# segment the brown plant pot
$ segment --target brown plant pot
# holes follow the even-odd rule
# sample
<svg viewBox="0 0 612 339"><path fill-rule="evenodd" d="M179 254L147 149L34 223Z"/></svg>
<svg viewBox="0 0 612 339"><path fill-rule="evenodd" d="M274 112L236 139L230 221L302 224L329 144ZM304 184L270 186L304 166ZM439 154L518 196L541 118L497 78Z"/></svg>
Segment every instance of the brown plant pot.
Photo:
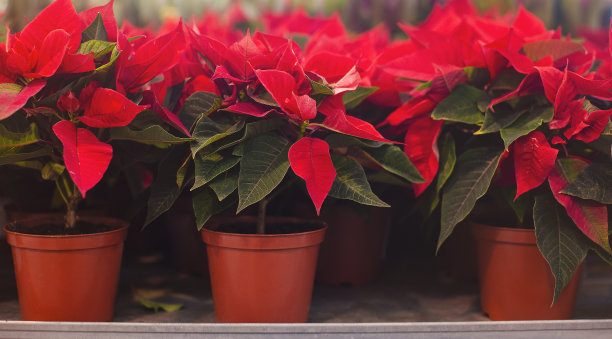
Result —
<svg viewBox="0 0 612 339"><path fill-rule="evenodd" d="M316 281L322 283L334 285L346 284L359 285L371 283L380 276L384 259L385 247L388 234L391 215L391 209L365 206L354 206L347 204L336 204L325 209L321 215L321 219L329 225L325 239L321 245L317 268Z"/></svg>
<svg viewBox="0 0 612 339"><path fill-rule="evenodd" d="M548 264L538 249L534 230L486 226L478 224L471 224L471 229L476 241L482 310L493 320L559 320L572 318L578 289L582 264L578 268L552 307L555 281Z"/></svg>
<svg viewBox="0 0 612 339"><path fill-rule="evenodd" d="M323 227L314 231L301 233L264 235L225 233L214 231L215 226L202 229L202 237L207 246L208 257L216 321L219 322L266 323L291 322L306 322L310 305L319 245L323 240L327 226L319 222L312 222L293 218L267 217L267 224L276 223L315 223ZM224 221L227 223L255 223L255 217L238 217Z"/></svg>
<svg viewBox="0 0 612 339"><path fill-rule="evenodd" d="M113 317L115 299L123 247L129 223L117 219L97 217L81 217L80 219L87 222L119 227L119 229L107 232L93 234L60 236L23 234L7 230L9 224L4 227L8 242L12 248L22 319L41 321L111 321ZM44 223L63 223L63 215L51 214L17 221L20 225L34 226Z"/></svg>

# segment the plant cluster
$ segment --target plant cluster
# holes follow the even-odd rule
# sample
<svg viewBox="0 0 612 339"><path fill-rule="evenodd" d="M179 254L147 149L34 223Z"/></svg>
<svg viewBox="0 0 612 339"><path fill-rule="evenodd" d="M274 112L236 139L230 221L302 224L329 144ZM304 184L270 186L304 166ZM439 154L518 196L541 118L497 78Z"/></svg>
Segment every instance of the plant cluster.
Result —
<svg viewBox="0 0 612 339"><path fill-rule="evenodd" d="M67 206L66 226L74 227L78 201L104 177L114 153L124 152L125 141L142 143L149 162L157 165L151 184L142 178L147 166L137 176L148 197L147 224L169 209L183 190L190 190L199 229L213 215L233 206L239 212L258 202L260 207L259 233L263 231L266 202L286 186L302 182L318 214L327 196L375 206L389 206L372 192L369 179L382 172L386 182L410 181L426 218L439 208L441 216L440 246L483 196L500 197L515 211L517 224L535 227L539 247L557 280L557 296L591 247L607 259L611 252L608 235L608 206L611 201L610 143L611 133L612 60L607 33L586 31L582 40L562 35L561 29L549 30L534 16L521 7L515 17L492 12L481 14L467 1L457 0L435 8L427 20L417 26L401 25L408 38L392 41L388 31L382 26L358 35L348 33L337 17L312 17L301 11L262 15L263 30L243 33L232 28L246 19L236 6L224 18L208 12L201 20L169 20L157 32L125 24L119 29L112 10L113 2L77 14L69 0L56 0L18 33L7 33L0 52L0 165L10 164L39 170L43 178L54 181ZM142 154L119 167L132 172Z"/></svg>
<svg viewBox="0 0 612 339"><path fill-rule="evenodd" d="M405 135L405 151L427 182L415 185L415 193L420 196L427 217L440 205L441 222L438 249L457 225L470 214L477 200L486 195L512 207L516 217L508 223L535 228L538 247L548 262L556 279L555 300L591 247L607 258L611 252L608 235L608 210L611 183L610 160L612 80L609 75L610 51L607 40L594 33L586 42L562 36L561 29L548 30L538 18L520 7L516 17L500 16L495 13L479 14L468 1L452 1L444 7L436 6L426 21L417 26L401 26L409 38L400 45L403 52L383 65L384 70L408 85L409 100L392 112L383 123L395 135Z"/></svg>

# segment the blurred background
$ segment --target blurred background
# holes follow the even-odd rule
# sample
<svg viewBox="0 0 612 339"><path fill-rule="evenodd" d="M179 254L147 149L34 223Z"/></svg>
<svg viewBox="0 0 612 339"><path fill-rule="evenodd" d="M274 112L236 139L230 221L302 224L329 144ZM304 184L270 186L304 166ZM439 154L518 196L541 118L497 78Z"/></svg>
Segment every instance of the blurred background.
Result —
<svg viewBox="0 0 612 339"><path fill-rule="evenodd" d="M334 12L338 12L348 28L355 32L363 31L383 22L393 29L397 22L417 23L426 18L435 2L445 3L441 0L229 0L115 0L114 8L117 18L120 22L124 19L137 26L146 26L157 27L167 18L180 16L184 18L199 17L207 10L224 13L236 2L241 3L245 14L250 21L256 21L260 13L271 10L278 12L288 11L301 6L311 13L328 15ZM562 25L565 34L574 33L581 27L595 28L609 25L612 4L612 0L475 0L476 5L483 10L497 8L503 12L516 9L521 4L541 18L550 29ZM7 24L13 32L20 30L27 22L27 18L32 18L52 0L0 0L0 11L5 13L1 20L3 24ZM78 11L106 3L108 0L72 0Z"/></svg>

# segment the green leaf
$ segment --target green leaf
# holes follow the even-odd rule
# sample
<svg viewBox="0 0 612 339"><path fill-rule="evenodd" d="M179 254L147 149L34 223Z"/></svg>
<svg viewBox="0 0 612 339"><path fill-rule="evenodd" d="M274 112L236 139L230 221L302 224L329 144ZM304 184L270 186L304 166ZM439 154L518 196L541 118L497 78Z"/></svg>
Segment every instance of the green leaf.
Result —
<svg viewBox="0 0 612 339"><path fill-rule="evenodd" d="M91 40L95 40L108 41L108 35L104 26L103 19L100 13L98 13L94 21L86 28L82 32L82 37L81 42L86 42Z"/></svg>
<svg viewBox="0 0 612 339"><path fill-rule="evenodd" d="M345 92L343 98L343 102L347 111L356 107L364 100L373 93L377 91L379 87L363 87L359 86L358 88L352 91Z"/></svg>
<svg viewBox="0 0 612 339"><path fill-rule="evenodd" d="M439 142L440 154L439 166L437 178L436 183L437 191L440 192L452 173L456 163L456 149L454 139L450 133L446 133L443 137Z"/></svg>
<svg viewBox="0 0 612 339"><path fill-rule="evenodd" d="M0 123L0 148L6 148L23 146L35 143L39 141L38 129L36 124L32 123L27 131L21 133L17 133L9 131Z"/></svg>
<svg viewBox="0 0 612 339"><path fill-rule="evenodd" d="M205 223L214 215L224 210L235 203L235 199L231 198L227 198L220 202L215 194L210 187L204 186L192 192L192 200L193 208L196 219L196 224L198 231L201 230Z"/></svg>
<svg viewBox="0 0 612 339"><path fill-rule="evenodd" d="M156 313L161 309L166 312L173 312L177 311L182 308L183 305L179 303L180 304L175 304L163 303L150 300L142 298L143 297L137 297L137 301L146 308L153 309Z"/></svg>
<svg viewBox="0 0 612 339"><path fill-rule="evenodd" d="M524 108L523 110L510 108L507 110L500 107L494 112L490 110L486 110L483 124L479 130L474 133L475 135L497 132L509 126L516 121L519 117L527 112Z"/></svg>
<svg viewBox="0 0 612 339"><path fill-rule="evenodd" d="M439 236L437 249L439 250L440 247L453 231L455 226L467 216L473 208L477 200L485 194L489 187L493 176L498 165L502 152L496 149L482 147L469 149L459 156L455 169L448 181L442 193L441 216L441 230Z"/></svg>
<svg viewBox="0 0 612 339"><path fill-rule="evenodd" d="M194 93L186 99L184 104L181 108L177 115L180 121L187 129L191 131L195 123L199 121L201 116L207 116L219 108L222 102L221 97L209 92L199 91Z"/></svg>
<svg viewBox="0 0 612 339"><path fill-rule="evenodd" d="M48 180L54 180L58 178L64 171L65 170L65 166L61 164L53 162L47 162L41 169L41 175L43 179Z"/></svg>
<svg viewBox="0 0 612 339"><path fill-rule="evenodd" d="M206 155L197 154L194 160L195 164L195 181L193 186L191 189L192 191L206 184L219 175L230 170L232 168L239 163L241 158L231 155L222 155L218 153L213 153Z"/></svg>
<svg viewBox="0 0 612 339"><path fill-rule="evenodd" d="M438 141L440 152L439 168L435 179L419 198L414 208L421 217L422 222L429 218L439 204L440 200L440 192L450 176L454 168L456 162L455 143L451 133L446 133Z"/></svg>
<svg viewBox="0 0 612 339"><path fill-rule="evenodd" d="M242 120L232 125L219 124L206 116L202 116L197 122L192 135L194 140L191 145L191 149L193 157L201 150L205 147L219 140L236 133L243 129L246 123Z"/></svg>
<svg viewBox="0 0 612 339"><path fill-rule="evenodd" d="M380 199L373 193L369 184L363 168L356 160L344 156L332 155L333 164L337 174L332 186L329 192L329 196L340 199L348 199L362 204L381 207L391 207Z"/></svg>
<svg viewBox="0 0 612 339"><path fill-rule="evenodd" d="M232 171L227 171L218 176L213 180L209 184L210 188L215 192L219 201L223 201L225 199L236 190L238 186L238 182L239 172L235 170L230 170Z"/></svg>
<svg viewBox="0 0 612 339"><path fill-rule="evenodd" d="M366 152L380 166L389 172L399 176L413 183L421 183L425 181L416 168L402 150L398 146L386 144L381 147L375 148L367 148L362 151Z"/></svg>
<svg viewBox="0 0 612 339"><path fill-rule="evenodd" d="M465 84L459 84L454 89L451 94L437 105L432 114L432 118L438 120L445 120L461 122L469 124L480 124L483 122L484 116L478 107L478 99L482 96L483 91Z"/></svg>
<svg viewBox="0 0 612 339"><path fill-rule="evenodd" d="M312 87L311 95L316 95L320 94L327 95L334 95L334 94L333 90L329 87L325 85L312 80L308 78Z"/></svg>
<svg viewBox="0 0 612 339"><path fill-rule="evenodd" d="M178 188L182 187L185 183L185 179L187 178L189 174L189 170L191 169L192 161L191 157L186 157L184 161L182 163L177 171L177 176L176 183Z"/></svg>
<svg viewBox="0 0 612 339"><path fill-rule="evenodd" d="M208 187L202 187L192 192L192 200L193 208L196 219L196 226L199 231L209 219L215 214L219 204L217 197L213 191Z"/></svg>
<svg viewBox="0 0 612 339"><path fill-rule="evenodd" d="M150 187L151 191L148 201L147 213L144 226L148 225L168 210L169 210L182 191L182 187L177 187L177 174L180 167L183 163L185 159L184 154L176 150L169 152L159 163L157 175Z"/></svg>
<svg viewBox="0 0 612 339"><path fill-rule="evenodd" d="M609 164L597 163L593 162L582 171L579 173L575 180L572 181L569 186L564 189L560 193L571 195L579 198L593 200L605 204L612 204L612 166Z"/></svg>
<svg viewBox="0 0 612 339"><path fill-rule="evenodd" d="M325 140L330 146L330 148L339 148L353 146L358 146L361 148L375 148L380 147L384 145L388 145L388 143L358 138L344 134L334 133L326 137Z"/></svg>
<svg viewBox="0 0 612 339"><path fill-rule="evenodd" d="M6 165L13 164L24 161L39 157L48 156L52 155L53 151L50 146L46 146L35 151L29 151L25 152L19 148L6 148L4 149L0 148L0 165Z"/></svg>
<svg viewBox="0 0 612 339"><path fill-rule="evenodd" d="M162 127L158 125L153 125L141 130L133 130L128 127L119 127L110 129L110 140L127 140L134 141L145 144L153 145L159 148L166 148L174 144L184 143L194 140L190 138L183 138L172 135Z"/></svg>
<svg viewBox="0 0 612 339"><path fill-rule="evenodd" d="M517 139L522 136L526 135L537 128L544 123L551 121L553 117L554 111L553 107L549 106L547 107L541 107L537 108L532 111L522 115L510 125L501 129L501 136L504 142L506 149Z"/></svg>
<svg viewBox="0 0 612 339"><path fill-rule="evenodd" d="M536 196L533 210L535 230L537 245L540 251L548 263L552 273L555 278L555 289L552 304L556 301L563 289L570 280L572 276L580 264L585 258L590 246L590 242L585 237L576 227L573 222L567 215L562 206L560 206L550 194Z"/></svg>
<svg viewBox="0 0 612 339"><path fill-rule="evenodd" d="M289 167L288 152L290 145L288 141L283 137L275 133L267 133L248 140L244 147L244 153L240 165L240 170L238 182L238 189L239 203L237 211L238 212L264 198L280 184L284 177Z"/></svg>
<svg viewBox="0 0 612 339"><path fill-rule="evenodd" d="M85 54L94 53L93 58L98 58L112 52L116 45L116 43L106 41L94 40L90 40L82 43L79 47L77 54Z"/></svg>

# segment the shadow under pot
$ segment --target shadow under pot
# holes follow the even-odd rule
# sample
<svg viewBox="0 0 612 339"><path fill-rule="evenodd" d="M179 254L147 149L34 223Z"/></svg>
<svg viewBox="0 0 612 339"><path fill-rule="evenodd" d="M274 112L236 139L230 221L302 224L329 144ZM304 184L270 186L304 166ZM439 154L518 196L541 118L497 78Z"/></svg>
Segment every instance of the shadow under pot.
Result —
<svg viewBox="0 0 612 339"><path fill-rule="evenodd" d="M202 231L202 237L207 246L207 250L216 321L221 322L251 323L306 322L308 318L319 246L323 240L327 227L323 222L281 217L266 217L266 234L255 234L256 217L245 216L221 220L215 225L208 225Z"/></svg>
<svg viewBox="0 0 612 339"><path fill-rule="evenodd" d="M573 315L582 268L582 263L578 268L552 307L555 281L548 264L538 249L534 230L513 228L495 227L471 223L471 231L475 238L476 243L482 310L493 320L558 320L571 319Z"/></svg>
<svg viewBox="0 0 612 339"><path fill-rule="evenodd" d="M48 214L8 223L4 228L7 236L7 242L11 245L18 291L22 319L33 321L111 321L114 313L114 307L124 241L128 230L128 223L117 219L98 217L80 217L79 222L88 223L109 230L100 233L69 235L48 235L28 234L25 229L39 228L48 225L64 225L64 216L60 214Z"/></svg>

